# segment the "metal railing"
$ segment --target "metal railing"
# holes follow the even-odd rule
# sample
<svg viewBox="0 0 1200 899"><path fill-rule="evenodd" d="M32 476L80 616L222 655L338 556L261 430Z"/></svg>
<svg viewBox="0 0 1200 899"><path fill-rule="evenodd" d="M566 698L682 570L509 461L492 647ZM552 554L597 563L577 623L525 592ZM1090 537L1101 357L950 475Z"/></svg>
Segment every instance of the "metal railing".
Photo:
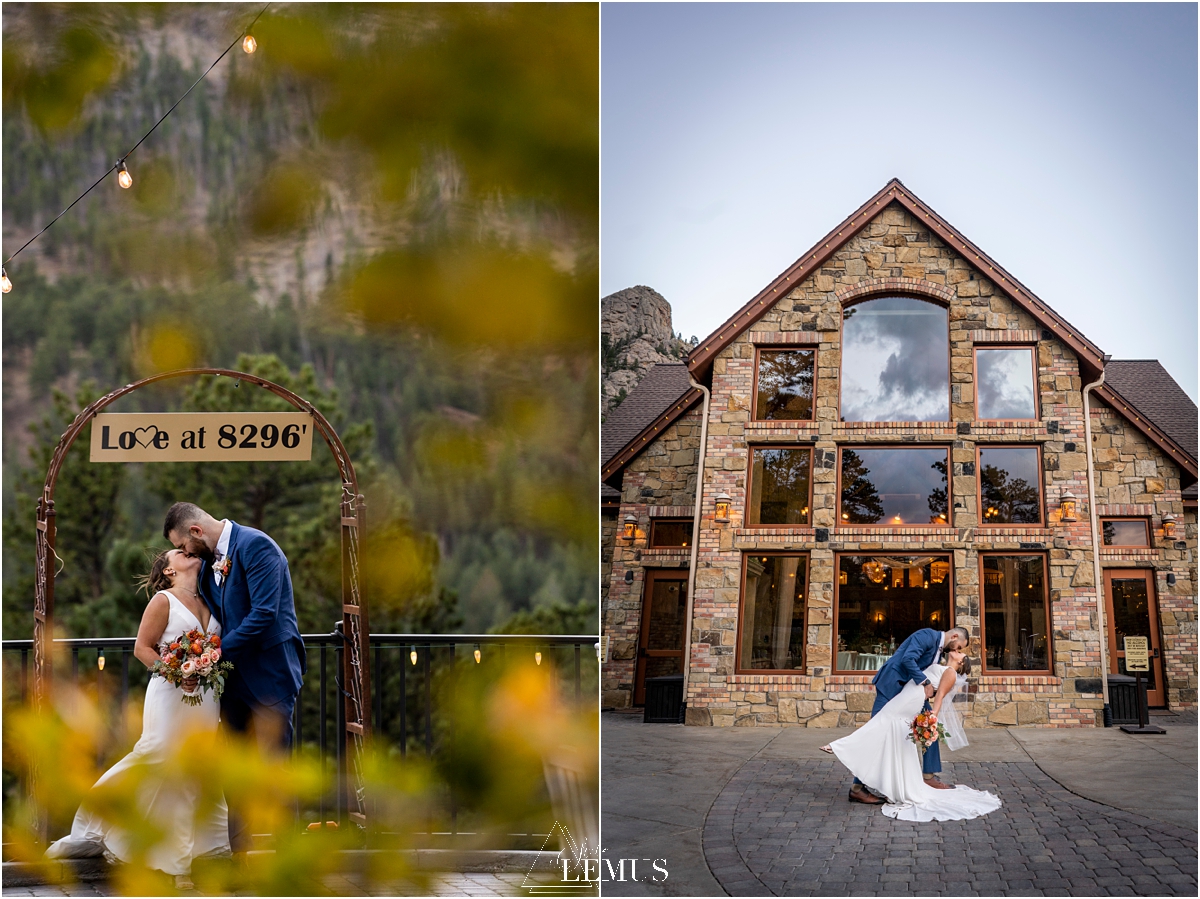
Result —
<svg viewBox="0 0 1200 899"><path fill-rule="evenodd" d="M585 678L584 661L595 662L597 636L574 635L370 634L373 739L406 758L412 750L432 759L440 749L442 729L454 726L449 714L440 715L434 685L439 673L447 673L451 692L456 685L453 674L458 664L468 663L483 670L525 656L528 664L547 665L557 671L567 693L573 687L574 700L583 703L585 679L589 697L594 697L598 668L593 665ZM337 774L336 796L322 798L315 810L323 822L329 810L341 821L347 807L345 775L346 749L342 675L344 643L340 620L332 633L303 635L309 667L293 713L293 751L307 746L317 750L323 770L331 761ZM130 699L132 687L149 682L150 674L139 661L131 673L135 637L59 639L53 642L70 653L70 680L79 685L90 667L99 692L122 705ZM27 701L32 685L33 640L3 640L2 645L6 677L18 676L21 702ZM450 796L450 835L458 834L458 815Z"/></svg>

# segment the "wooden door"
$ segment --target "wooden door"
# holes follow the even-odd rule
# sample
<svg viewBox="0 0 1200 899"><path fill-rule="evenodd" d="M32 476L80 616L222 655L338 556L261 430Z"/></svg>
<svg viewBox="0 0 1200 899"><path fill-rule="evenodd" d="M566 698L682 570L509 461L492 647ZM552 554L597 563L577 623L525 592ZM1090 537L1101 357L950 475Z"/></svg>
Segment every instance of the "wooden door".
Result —
<svg viewBox="0 0 1200 899"><path fill-rule="evenodd" d="M678 570L648 570L644 592L634 690L634 705L645 705L645 678L681 674L683 670L683 643L685 627L687 572Z"/></svg>
<svg viewBox="0 0 1200 899"><path fill-rule="evenodd" d="M1142 636L1150 638L1150 671L1142 675L1147 682L1147 701L1150 706L1164 707L1166 703L1159 632L1159 623L1152 571L1137 569L1105 569L1104 578L1108 621L1110 673L1126 674L1123 645L1124 636Z"/></svg>

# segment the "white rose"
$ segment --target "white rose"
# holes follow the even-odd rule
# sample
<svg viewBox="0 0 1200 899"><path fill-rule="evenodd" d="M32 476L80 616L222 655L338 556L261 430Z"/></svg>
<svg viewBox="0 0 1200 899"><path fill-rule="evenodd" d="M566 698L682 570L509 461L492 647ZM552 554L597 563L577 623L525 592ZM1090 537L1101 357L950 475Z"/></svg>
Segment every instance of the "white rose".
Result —
<svg viewBox="0 0 1200 899"><path fill-rule="evenodd" d="M181 672L184 677L190 677L197 673L197 666L196 661L192 659L188 659L181 665Z"/></svg>

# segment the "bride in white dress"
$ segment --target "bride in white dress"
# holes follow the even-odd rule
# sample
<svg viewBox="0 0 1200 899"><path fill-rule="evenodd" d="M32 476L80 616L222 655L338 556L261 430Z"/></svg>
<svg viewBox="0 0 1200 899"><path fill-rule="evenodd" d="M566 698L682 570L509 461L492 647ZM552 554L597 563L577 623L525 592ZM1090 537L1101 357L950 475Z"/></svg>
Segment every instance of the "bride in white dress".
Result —
<svg viewBox="0 0 1200 899"><path fill-rule="evenodd" d="M137 766L152 766L150 775L139 783L139 804L146 817L165 828L165 836L146 853L144 861L149 867L174 875L180 888L191 888L189 877L193 859L208 854L221 854L229 849L227 811L223 798L204 820L196 820L199 792L196 784L154 775L153 766L161 767L189 733L217 731L220 705L211 692L203 692L201 704L194 706L182 701L180 689L158 676L151 678L145 693L142 734L132 751L113 766L97 782L96 787L113 781ZM147 592L155 591L142 617L133 655L149 669L160 658L159 645L193 628L219 635L221 626L198 595L197 586L200 558L175 549L162 553L153 564L146 581ZM70 834L53 843L45 852L49 858L75 858L106 855L126 863L136 858L132 833L90 811L86 799L75 816Z"/></svg>
<svg viewBox="0 0 1200 899"><path fill-rule="evenodd" d="M861 781L874 792L889 799L881 810L889 817L918 822L970 819L1000 808L1001 800L991 793L959 785L953 789L939 789L927 785L923 778L919 749L909 738L913 720L922 709L926 700L924 688L915 681L911 681L868 722L853 733L822 748L833 753ZM952 750L962 748L967 742L961 719L953 707L953 697L965 684L969 663L964 653L950 652L947 666L935 663L924 671L930 682L938 685L930 707L947 732L946 745Z"/></svg>

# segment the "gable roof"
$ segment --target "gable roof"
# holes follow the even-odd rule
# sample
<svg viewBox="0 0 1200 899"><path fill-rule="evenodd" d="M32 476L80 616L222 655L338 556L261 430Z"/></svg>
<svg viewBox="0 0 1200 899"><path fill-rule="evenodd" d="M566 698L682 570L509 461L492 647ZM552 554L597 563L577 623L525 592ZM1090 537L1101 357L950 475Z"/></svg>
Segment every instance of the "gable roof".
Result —
<svg viewBox="0 0 1200 899"><path fill-rule="evenodd" d="M690 386L687 366L682 363L659 363L650 368L635 388L608 416L602 425L601 444L601 480L606 481L621 470L649 441L652 437L670 424L702 397L701 391Z"/></svg>
<svg viewBox="0 0 1200 899"><path fill-rule="evenodd" d="M1110 360L1105 367L1105 383L1096 389L1097 395L1121 414L1179 464L1194 480L1197 475L1197 406L1157 360Z"/></svg>
<svg viewBox="0 0 1200 899"><path fill-rule="evenodd" d="M815 271L891 203L898 203L951 248L992 281L997 289L1030 314L1045 328L1077 354L1087 381L1094 380L1103 368L1103 352L1004 269L918 198L897 179L892 179L874 196L830 232L696 347L687 357L687 364L698 381L707 373L714 357L760 318L780 299Z"/></svg>

